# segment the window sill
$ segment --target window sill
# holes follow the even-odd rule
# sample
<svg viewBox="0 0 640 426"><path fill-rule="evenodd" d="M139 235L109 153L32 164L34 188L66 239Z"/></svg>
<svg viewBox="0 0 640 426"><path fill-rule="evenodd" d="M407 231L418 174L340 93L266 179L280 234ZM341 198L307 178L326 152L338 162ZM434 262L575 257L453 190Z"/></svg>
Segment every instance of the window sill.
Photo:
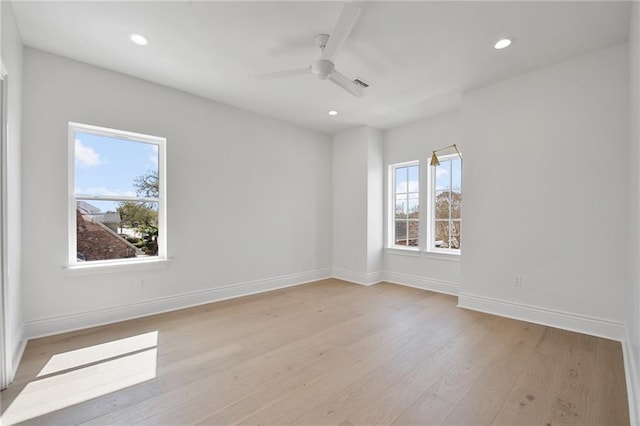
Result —
<svg viewBox="0 0 640 426"><path fill-rule="evenodd" d="M385 253L387 254L405 256L416 257L420 256L420 252L418 248L413 249L409 248L408 248L389 247L385 249Z"/></svg>
<svg viewBox="0 0 640 426"><path fill-rule="evenodd" d="M67 276L76 276L123 272L130 272L144 270L167 269L172 259L154 259L152 260L142 260L126 262L108 263L104 263L90 262L68 266L64 268L66 270Z"/></svg>
<svg viewBox="0 0 640 426"><path fill-rule="evenodd" d="M432 252L426 251L421 251L418 249L408 249L391 247L387 247L385 250L385 254L395 255L399 256L416 257L420 257L426 259L446 261L455 262L461 262L461 253Z"/></svg>
<svg viewBox="0 0 640 426"><path fill-rule="evenodd" d="M425 259L441 260L446 261L456 262L460 262L461 258L461 253L434 252L430 251L426 251L422 253L422 254Z"/></svg>

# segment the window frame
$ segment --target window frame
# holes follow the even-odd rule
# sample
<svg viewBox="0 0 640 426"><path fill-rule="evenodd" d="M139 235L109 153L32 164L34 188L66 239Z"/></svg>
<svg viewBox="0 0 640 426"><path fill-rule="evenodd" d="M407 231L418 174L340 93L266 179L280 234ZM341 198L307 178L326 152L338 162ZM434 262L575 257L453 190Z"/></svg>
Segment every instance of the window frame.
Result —
<svg viewBox="0 0 640 426"><path fill-rule="evenodd" d="M427 229L426 248L426 253L442 255L447 255L460 256L462 252L462 247L456 249L436 247L435 244L435 226L436 222L435 213L436 189L435 187L436 183L435 175L437 167L432 166L429 164L427 191L427 200L428 204L427 221L428 225ZM460 159L460 192L462 195L462 183L463 165L462 158L457 154L451 154L447 155L441 155L438 157L441 162L456 159ZM460 234L462 234L462 213L459 220L460 226Z"/></svg>
<svg viewBox="0 0 640 426"><path fill-rule="evenodd" d="M90 125L69 121L68 126L68 212L68 228L67 232L68 244L68 269L86 269L110 267L117 267L126 265L145 264L167 261L166 178L166 138L121 130ZM158 198L118 196L103 196L84 194L76 199L75 188L75 132L85 133L141 143L157 145L158 151ZM77 262L77 239L76 208L77 199L101 201L145 201L158 203L158 236L157 240L158 250L158 255L142 258L134 258L99 260L84 262Z"/></svg>
<svg viewBox="0 0 640 426"><path fill-rule="evenodd" d="M421 190L422 186L421 182L422 178L421 165L419 160L414 160L400 163L396 163L388 165L388 180L389 184L388 191L388 218L387 223L388 227L387 232L387 248L390 249L415 252L419 252L421 247L422 241L420 229L423 221L422 217L422 197ZM400 168L411 167L418 166L418 191L419 215L417 220L418 224L418 246L400 245L395 244L395 209L396 187L396 170Z"/></svg>

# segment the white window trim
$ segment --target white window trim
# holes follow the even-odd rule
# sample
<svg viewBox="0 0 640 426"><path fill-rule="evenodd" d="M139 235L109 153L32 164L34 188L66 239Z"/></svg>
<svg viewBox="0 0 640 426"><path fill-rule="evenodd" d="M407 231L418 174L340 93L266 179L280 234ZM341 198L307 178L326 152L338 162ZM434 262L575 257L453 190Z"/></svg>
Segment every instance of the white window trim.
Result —
<svg viewBox="0 0 640 426"><path fill-rule="evenodd" d="M453 253L447 253L435 252L424 251L422 254L423 259L427 259L443 261L460 262L461 256L461 252Z"/></svg>
<svg viewBox="0 0 640 426"><path fill-rule="evenodd" d="M167 230L166 207L166 138L107 128L71 122L68 126L68 230L68 260L67 269L72 270L81 270L86 271L94 268L105 271L110 269L114 271L119 270L118 266L133 265L143 265L148 266L154 263L163 263L167 261ZM75 183L75 132L87 133L121 139L129 139L136 142L151 144L158 146L158 184L159 188L158 199L153 199L154 202L158 202L158 255L151 258L138 259L134 258L84 262L77 262L76 206ZM90 199L112 201L118 201L127 198L123 196L114 197L104 196L83 197L83 199Z"/></svg>
<svg viewBox="0 0 640 426"><path fill-rule="evenodd" d="M419 160L398 163L390 164L388 167L388 209L387 213L388 217L387 224L387 252L394 254L402 254L402 252L416 252L416 255L419 254L422 241L420 240L421 234L419 231L419 245L414 247L410 246L395 245L395 186L395 170L398 168L413 166L419 166L419 196L420 208L419 229L421 228L422 218L422 211L421 186L422 174Z"/></svg>
<svg viewBox="0 0 640 426"><path fill-rule="evenodd" d="M435 181L434 177L435 173L435 167L429 166L427 187L428 191L427 198L428 202L427 223L428 222L426 244L425 257L430 258L442 259L448 256L460 257L461 255L462 249L458 249L440 248L433 245L434 241L435 227ZM444 160L448 160L454 158L459 158L457 154L439 156L439 159Z"/></svg>
<svg viewBox="0 0 640 426"><path fill-rule="evenodd" d="M8 245L7 232L8 228L7 217L7 207L8 203L7 194L7 150L8 88L7 79L8 73L3 61L0 57L0 78L3 82L3 90L0 90L0 114L3 114L0 118L0 208L0 306L3 310L0 313L0 389L4 389L8 385L12 378L10 358L7 353L7 345L6 338L9 333L6 331L7 324L8 312L13 311L13 307L9 306L7 297L9 276L8 273Z"/></svg>
<svg viewBox="0 0 640 426"><path fill-rule="evenodd" d="M173 259L158 259L154 257L150 259L148 258L127 262L111 261L95 261L79 263L73 266L66 267L66 275L70 277L111 273L147 270L167 269L170 265Z"/></svg>
<svg viewBox="0 0 640 426"><path fill-rule="evenodd" d="M398 248L401 246L394 246L392 247L386 247L385 252L386 254L402 256L419 257L421 253L419 247L406 247Z"/></svg>

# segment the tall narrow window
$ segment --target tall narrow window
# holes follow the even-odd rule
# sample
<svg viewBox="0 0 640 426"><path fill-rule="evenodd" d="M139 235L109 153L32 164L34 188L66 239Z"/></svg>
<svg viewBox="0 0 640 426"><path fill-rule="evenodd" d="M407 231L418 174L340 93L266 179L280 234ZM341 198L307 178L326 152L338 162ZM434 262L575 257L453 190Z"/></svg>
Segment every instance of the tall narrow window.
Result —
<svg viewBox="0 0 640 426"><path fill-rule="evenodd" d="M419 166L418 162L413 162L394 165L390 166L391 177L392 181L392 199L394 208L390 242L390 246L411 247L419 247Z"/></svg>
<svg viewBox="0 0 640 426"><path fill-rule="evenodd" d="M74 123L69 123L70 162L69 249L69 265L87 265L91 262L102 263L127 262L165 258L166 231L164 186L165 176L164 157L165 139L158 137Z"/></svg>
<svg viewBox="0 0 640 426"><path fill-rule="evenodd" d="M451 155L439 157L440 165L430 168L430 189L429 193L430 205L430 214L429 251L451 253L460 253L461 245L461 214L462 192L462 161L458 155Z"/></svg>

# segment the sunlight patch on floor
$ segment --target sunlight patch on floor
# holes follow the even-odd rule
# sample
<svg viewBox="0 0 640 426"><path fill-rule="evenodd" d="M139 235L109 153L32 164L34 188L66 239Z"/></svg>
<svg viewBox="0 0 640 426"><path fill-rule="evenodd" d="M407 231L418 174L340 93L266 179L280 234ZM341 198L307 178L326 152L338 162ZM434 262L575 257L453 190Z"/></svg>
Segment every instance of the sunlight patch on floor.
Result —
<svg viewBox="0 0 640 426"><path fill-rule="evenodd" d="M155 378L157 369L157 347L148 348L147 344L157 340L157 332L142 335L55 355L52 359L56 358L54 366L46 365L39 375L52 374L28 383L2 415L1 424L11 425L31 419L123 389ZM102 347L104 352L99 351Z"/></svg>
<svg viewBox="0 0 640 426"><path fill-rule="evenodd" d="M116 357L148 348L156 347L158 339L158 332L154 331L147 333L138 335L88 347L66 352L52 356L51 358L39 373L37 377L47 375L69 369L76 368L81 366Z"/></svg>

